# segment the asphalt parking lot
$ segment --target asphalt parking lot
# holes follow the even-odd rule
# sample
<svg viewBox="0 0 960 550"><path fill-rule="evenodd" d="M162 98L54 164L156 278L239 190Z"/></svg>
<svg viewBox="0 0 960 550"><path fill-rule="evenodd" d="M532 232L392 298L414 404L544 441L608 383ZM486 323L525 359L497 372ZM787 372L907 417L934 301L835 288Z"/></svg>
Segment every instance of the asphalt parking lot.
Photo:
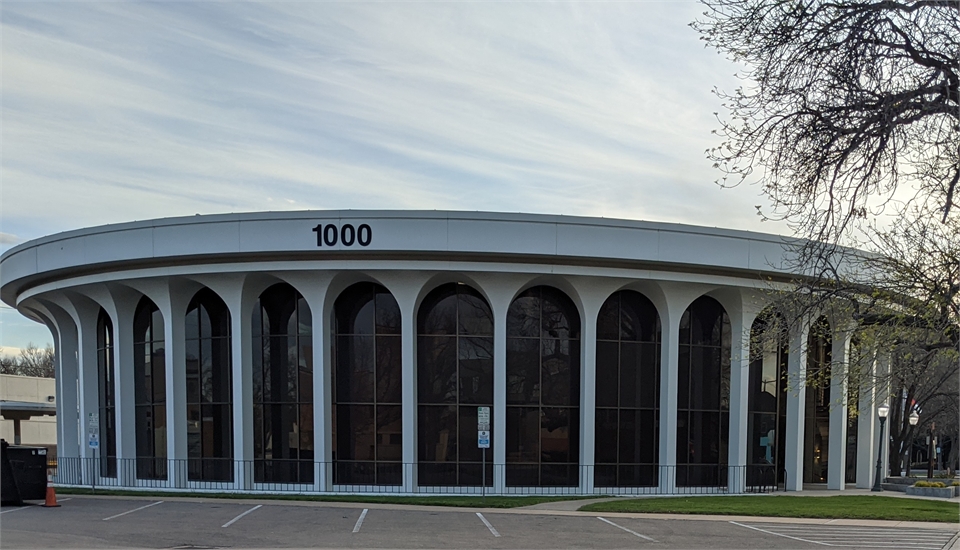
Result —
<svg viewBox="0 0 960 550"><path fill-rule="evenodd" d="M906 528L737 521L708 521L691 518L668 519L535 511L381 506L332 503L253 502L191 499L173 500L73 496L61 499L61 508L47 509L34 505L0 510L0 548L167 548L464 548L543 549L566 548L653 548L660 549L703 548L734 549L747 548L914 548L918 550L939 550L950 544L956 529L910 527Z"/></svg>

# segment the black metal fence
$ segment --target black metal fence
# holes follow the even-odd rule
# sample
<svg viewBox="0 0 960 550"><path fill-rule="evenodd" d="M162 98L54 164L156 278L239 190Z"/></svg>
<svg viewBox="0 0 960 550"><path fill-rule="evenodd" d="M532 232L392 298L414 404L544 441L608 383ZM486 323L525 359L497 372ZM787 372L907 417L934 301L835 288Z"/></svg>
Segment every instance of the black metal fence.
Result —
<svg viewBox="0 0 960 550"><path fill-rule="evenodd" d="M367 474L354 463L348 465L350 475L344 475L344 463L295 460L167 459L111 459L110 468L103 468L99 458L58 457L54 481L59 486L120 489L262 493L346 494L555 495L654 495L677 494L739 494L784 491L785 473L770 466L685 465L673 466L639 465L633 471L614 476L606 465L581 465L559 478L541 477L539 485L529 485L529 475L517 475L515 464L488 464L485 474L474 480L469 476L461 476L459 485L426 485L416 483L421 464L397 463L389 466L389 473L370 469Z"/></svg>

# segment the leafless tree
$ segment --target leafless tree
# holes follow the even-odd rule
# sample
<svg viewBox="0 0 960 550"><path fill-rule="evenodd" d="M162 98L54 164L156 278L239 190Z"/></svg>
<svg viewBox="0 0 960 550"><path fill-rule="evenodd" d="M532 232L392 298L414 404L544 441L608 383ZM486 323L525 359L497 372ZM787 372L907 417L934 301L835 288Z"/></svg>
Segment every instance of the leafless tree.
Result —
<svg viewBox="0 0 960 550"><path fill-rule="evenodd" d="M760 212L764 217L787 220L797 235L825 243L835 242L859 222L877 213L899 190L898 199L914 203L943 222L956 215L960 167L960 1L839 0L827 3L816 0L701 0L708 10L692 25L707 44L739 66L743 85L731 92L716 90L726 113L719 117L721 144L706 153L723 173L720 184L759 183L773 205L772 212Z"/></svg>
<svg viewBox="0 0 960 550"><path fill-rule="evenodd" d="M960 377L960 217L951 217L941 224L913 208L902 210L897 222L889 227L867 227L864 233L869 237L860 243L861 251L837 250L843 253L822 257L823 265L830 267L816 276L800 278L787 290L782 291L775 307L777 318L785 321L769 329L781 342L794 324L829 313L838 319L846 319L857 343L858 353L852 353L846 369L849 387L888 387L891 393L890 434L893 439L890 464L895 472L909 459L910 442L925 431L932 421L943 427L955 425ZM867 350L879 351L890 356L891 370L884 377L870 373L874 355ZM919 424L915 428L908 423L911 406L922 410ZM829 379L808 378L805 382L809 387L829 383ZM960 433L953 432L950 438L960 442Z"/></svg>
<svg viewBox="0 0 960 550"><path fill-rule="evenodd" d="M20 349L17 356L4 355L0 348L0 374L9 374L53 378L55 374L54 349L49 345L42 349L36 347L33 343L29 343L27 347Z"/></svg>

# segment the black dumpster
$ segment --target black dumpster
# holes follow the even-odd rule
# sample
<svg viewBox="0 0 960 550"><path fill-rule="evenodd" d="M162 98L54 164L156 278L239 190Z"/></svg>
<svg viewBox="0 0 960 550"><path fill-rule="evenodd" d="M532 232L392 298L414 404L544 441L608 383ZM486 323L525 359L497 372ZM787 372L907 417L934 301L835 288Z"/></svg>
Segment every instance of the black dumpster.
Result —
<svg viewBox="0 0 960 550"><path fill-rule="evenodd" d="M47 479L47 451L45 447L9 446L5 440L0 440L0 484L0 501L4 504L22 505L24 500L41 500L45 498Z"/></svg>

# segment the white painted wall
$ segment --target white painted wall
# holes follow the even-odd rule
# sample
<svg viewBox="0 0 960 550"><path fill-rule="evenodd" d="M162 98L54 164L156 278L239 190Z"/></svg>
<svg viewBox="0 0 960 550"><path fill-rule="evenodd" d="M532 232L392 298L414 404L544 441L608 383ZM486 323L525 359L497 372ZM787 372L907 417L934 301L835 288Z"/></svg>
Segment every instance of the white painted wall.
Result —
<svg viewBox="0 0 960 550"><path fill-rule="evenodd" d="M56 397L56 383L54 378L46 378L0 374L0 400L33 402L38 403L50 403L47 397ZM44 416L21 421L21 444L30 445L57 446L57 424L56 417L50 416ZM0 422L0 437L12 445L14 441L14 421L5 419Z"/></svg>

